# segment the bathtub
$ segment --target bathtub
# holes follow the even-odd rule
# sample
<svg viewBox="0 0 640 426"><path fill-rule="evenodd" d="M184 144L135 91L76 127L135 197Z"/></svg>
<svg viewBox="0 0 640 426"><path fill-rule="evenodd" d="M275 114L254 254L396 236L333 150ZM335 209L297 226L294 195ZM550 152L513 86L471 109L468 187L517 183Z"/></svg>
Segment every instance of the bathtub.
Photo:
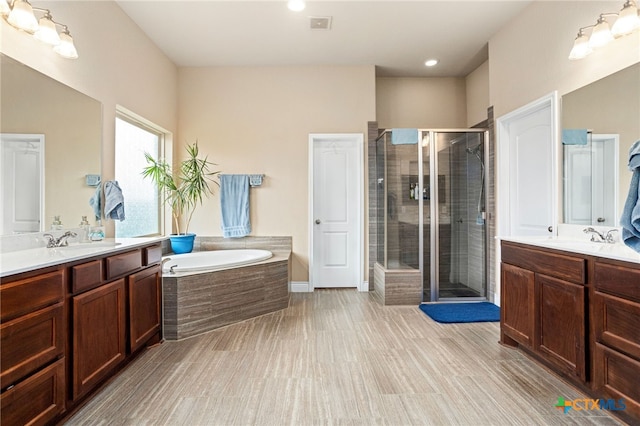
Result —
<svg viewBox="0 0 640 426"><path fill-rule="evenodd" d="M246 265L266 260L272 258L272 252L267 250L253 249L234 249L232 250L220 250L204 251L175 255L171 255L163 257L163 275L193 273L213 271Z"/></svg>
<svg viewBox="0 0 640 426"><path fill-rule="evenodd" d="M179 340L262 315L284 309L288 306L288 290L290 277L289 254L255 249L224 249L165 256L162 276L163 298L163 335L166 340Z"/></svg>

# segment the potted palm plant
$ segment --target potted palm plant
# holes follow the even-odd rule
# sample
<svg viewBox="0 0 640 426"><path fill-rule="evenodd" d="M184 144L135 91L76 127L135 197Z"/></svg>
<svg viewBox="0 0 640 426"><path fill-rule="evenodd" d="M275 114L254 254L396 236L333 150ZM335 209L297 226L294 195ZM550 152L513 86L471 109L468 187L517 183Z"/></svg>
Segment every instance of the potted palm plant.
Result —
<svg viewBox="0 0 640 426"><path fill-rule="evenodd" d="M180 164L176 175L172 171L172 166L162 159L156 160L150 154L145 152L145 157L148 164L142 171L143 178L149 178L156 184L162 194L163 202L171 208L176 234L170 234L171 247L174 253L178 254L192 252L195 234L189 232L189 226L197 204L202 204L203 198L213 194L212 184L220 185L212 179L220 171L211 171L211 167L217 165L208 160L208 156L200 159L197 139L196 142L186 146L187 156ZM184 223L184 230L180 225L180 218Z"/></svg>

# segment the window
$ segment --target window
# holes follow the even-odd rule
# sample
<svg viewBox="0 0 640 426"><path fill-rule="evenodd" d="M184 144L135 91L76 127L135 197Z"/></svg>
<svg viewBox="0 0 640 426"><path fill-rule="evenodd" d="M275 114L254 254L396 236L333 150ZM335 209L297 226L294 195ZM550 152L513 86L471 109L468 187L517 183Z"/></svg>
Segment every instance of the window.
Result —
<svg viewBox="0 0 640 426"><path fill-rule="evenodd" d="M125 201L125 221L115 221L115 237L136 237L162 234L162 225L163 221L161 203L157 187L150 179L143 179L141 172L147 164L144 156L145 152L150 154L157 159L161 156L164 139L163 132L130 116L119 112L116 118L115 135L115 176L122 190Z"/></svg>

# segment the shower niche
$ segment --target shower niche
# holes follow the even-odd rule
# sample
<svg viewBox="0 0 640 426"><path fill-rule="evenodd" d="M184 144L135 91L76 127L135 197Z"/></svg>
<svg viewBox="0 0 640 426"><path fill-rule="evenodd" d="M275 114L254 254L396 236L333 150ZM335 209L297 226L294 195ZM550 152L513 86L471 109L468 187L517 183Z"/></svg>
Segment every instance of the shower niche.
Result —
<svg viewBox="0 0 640 426"><path fill-rule="evenodd" d="M407 304L464 299L469 301L486 299L487 269L487 240L485 207L486 203L484 150L487 133L485 129L443 130L421 129L418 134L420 143L396 145L392 143L391 130L382 131L376 142L375 164L376 172L370 176L375 180L377 208L369 213L376 223L377 243L374 270L374 290L384 304Z"/></svg>

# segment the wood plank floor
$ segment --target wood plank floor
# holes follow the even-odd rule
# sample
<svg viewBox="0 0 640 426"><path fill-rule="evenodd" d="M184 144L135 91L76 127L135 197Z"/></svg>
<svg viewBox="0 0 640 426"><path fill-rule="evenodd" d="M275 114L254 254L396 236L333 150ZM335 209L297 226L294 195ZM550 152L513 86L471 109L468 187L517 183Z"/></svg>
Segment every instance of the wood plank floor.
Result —
<svg viewBox="0 0 640 426"><path fill-rule="evenodd" d="M499 346L499 323L439 324L430 319L416 307L383 307L368 293L359 293L353 290L317 290L313 293L293 293L287 309L178 342L166 342L144 353L68 421L69 425L379 425L614 425L619 423L604 412L572 411L566 414L554 407L559 396L569 399L582 398L583 394L558 379L517 351Z"/></svg>

